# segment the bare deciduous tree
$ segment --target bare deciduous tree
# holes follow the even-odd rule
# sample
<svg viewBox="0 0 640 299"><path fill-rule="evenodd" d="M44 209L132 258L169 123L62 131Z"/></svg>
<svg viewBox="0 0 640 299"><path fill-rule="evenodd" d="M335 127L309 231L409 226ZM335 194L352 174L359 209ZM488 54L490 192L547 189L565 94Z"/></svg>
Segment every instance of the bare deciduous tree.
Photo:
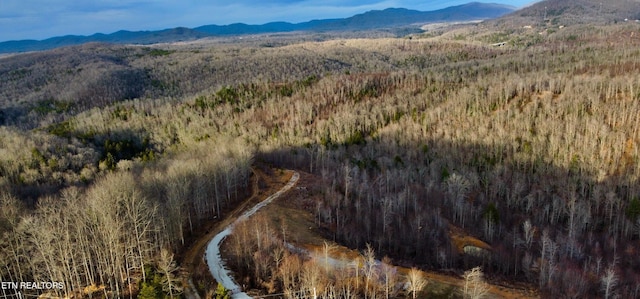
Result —
<svg viewBox="0 0 640 299"><path fill-rule="evenodd" d="M381 274L384 285L385 298L387 299L392 298L396 296L397 292L396 284L398 279L397 269L391 264L391 260L389 257L385 256L382 260L380 265L381 269Z"/></svg>
<svg viewBox="0 0 640 299"><path fill-rule="evenodd" d="M175 262L173 258L173 253L166 249L161 249L157 263L158 272L163 275L163 290L169 293L169 297L172 298L177 295L182 291L181 287L177 283L177 278L175 278L176 273L179 269Z"/></svg>
<svg viewBox="0 0 640 299"><path fill-rule="evenodd" d="M406 277L407 287L407 291L411 294L413 299L417 299L417 294L423 290L427 286L428 282L422 274L421 271L414 267L412 267L408 273Z"/></svg>
<svg viewBox="0 0 640 299"><path fill-rule="evenodd" d="M600 279L601 284L601 288L603 292L604 298L607 299L612 298L615 294L615 289L618 285L619 281L618 277L613 266L610 266L604 274Z"/></svg>
<svg viewBox="0 0 640 299"><path fill-rule="evenodd" d="M466 271L463 277L464 278L463 297L471 299L479 299L484 297L488 294L489 288L487 284L484 280L483 274L480 267L475 267L470 270Z"/></svg>
<svg viewBox="0 0 640 299"><path fill-rule="evenodd" d="M363 273L365 281L365 288L364 292L365 294L365 298L371 298L375 297L376 289L376 281L378 278L378 273L376 265L375 253L373 249L370 244L367 244L366 248L363 253L364 262L363 269Z"/></svg>

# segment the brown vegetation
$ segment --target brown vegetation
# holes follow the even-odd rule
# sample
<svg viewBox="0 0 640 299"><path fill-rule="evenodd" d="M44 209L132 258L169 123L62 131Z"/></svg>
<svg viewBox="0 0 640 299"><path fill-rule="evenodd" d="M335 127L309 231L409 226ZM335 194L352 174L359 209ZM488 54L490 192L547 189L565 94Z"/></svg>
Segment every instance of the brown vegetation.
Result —
<svg viewBox="0 0 640 299"><path fill-rule="evenodd" d="M252 157L283 167L307 170L322 178L321 198L310 210L319 225L338 243L424 269L462 273L481 265L487 281L512 281L537 286L545 297L638 297L640 217L638 142L640 84L636 70L640 32L636 24L579 26L532 34L518 31L488 33L476 26L463 37L453 35L407 39L369 39L295 43L280 47L264 47L256 43L174 46L164 51L138 47L88 46L58 51L91 52L69 73L59 71L67 56L42 53L0 59L3 127L0 132L2 203L0 218L0 276L14 280L64 280L65 294L78 293L90 285L109 297L150 290L154 283L146 275L162 277L162 248L180 249L187 234L205 220L234 205L247 188ZM366 276L375 272L360 267L357 281L335 279L336 285L317 279L322 267L303 267L307 261L283 254L272 237L280 228L248 227L232 237L237 241L259 232L260 240L241 247L229 240L248 283L265 288L291 289L301 282L307 295L314 288L344 293L357 289L368 295L394 294ZM461 254L450 236L451 226L491 246L490 257ZM505 48L491 47L487 41L504 36L510 39ZM82 90L101 94L89 97Z"/></svg>
<svg viewBox="0 0 640 299"><path fill-rule="evenodd" d="M242 239L230 238L225 251L226 260L234 264L242 264L232 267L236 272L236 279L243 282L245 292L258 296L263 295L277 295L286 291L282 288L285 280L289 286L290 297L299 298L309 293L304 281L291 282L284 274L292 274L289 270L281 270L276 273L264 272L260 275L254 275L253 267L258 267L256 263L242 263L243 259L252 259L256 249L240 250L242 245L251 245L269 235L275 247L269 248L276 254L260 262L263 267L281 269L280 257L296 255L303 263L304 268L317 267L317 279L325 289L316 288L316 295L321 298L363 298L367 296L382 296L386 298L402 298L406 297L433 298L464 295L464 281L463 277L421 271L414 267L410 269L393 264L399 261L393 261L388 257L383 257L381 262L376 260L375 251L369 246L362 252L347 248L326 239L332 236L320 227L312 212L317 203L322 200L322 178L303 172L296 188L263 209L240 228L250 230L241 232ZM498 298L537 298L536 294L528 289L491 285L489 291L489 297ZM341 283L335 279L345 280L352 285L349 291L341 290ZM376 279L367 281L372 284L367 288L367 282L363 275L367 271ZM271 233L258 233L257 228L271 229ZM262 283L256 285L251 278L258 278ZM246 256L242 259L238 254Z"/></svg>

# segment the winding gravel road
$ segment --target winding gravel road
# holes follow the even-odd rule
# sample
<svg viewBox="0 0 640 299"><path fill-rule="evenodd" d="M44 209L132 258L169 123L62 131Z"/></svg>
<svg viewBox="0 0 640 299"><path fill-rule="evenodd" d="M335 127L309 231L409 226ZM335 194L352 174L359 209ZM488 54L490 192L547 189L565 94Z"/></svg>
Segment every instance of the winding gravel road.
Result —
<svg viewBox="0 0 640 299"><path fill-rule="evenodd" d="M267 205L293 187L297 182L300 176L298 172L294 172L293 176L285 186L277 192L273 194L266 199L245 212L233 222L212 239L207 246L205 253L205 258L212 276L227 289L231 291L232 296L231 297L235 299L242 299L253 298L243 292L240 286L236 283L231 275L230 270L226 268L224 263L222 260L220 250L220 246L222 242L227 236L231 234L236 224L240 223L255 214L258 210Z"/></svg>

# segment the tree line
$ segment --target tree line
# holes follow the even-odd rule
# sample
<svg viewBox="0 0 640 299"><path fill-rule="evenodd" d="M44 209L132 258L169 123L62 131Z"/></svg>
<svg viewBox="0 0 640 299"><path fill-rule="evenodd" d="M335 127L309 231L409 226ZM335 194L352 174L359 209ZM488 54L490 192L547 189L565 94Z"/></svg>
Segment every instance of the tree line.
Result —
<svg viewBox="0 0 640 299"><path fill-rule="evenodd" d="M37 131L3 127L5 137L26 142L35 150L26 153L4 141L1 148L21 158L2 160L3 185L10 188L8 208L25 201L13 186L42 186L59 171L70 178L54 182L61 191L45 192L26 209L7 209L1 225L10 245L3 246L3 276L58 275L77 291L82 284L108 285L108 292L126 292L130 283L123 276L141 277L143 264L159 254L163 246L179 247L185 232L242 196L252 155L279 166L303 169L323 178L322 200L311 211L334 240L364 251L368 243L377 254L426 269L463 272L480 265L489 279L503 277L536 285L544 295L636 297L639 231L638 148L638 42L630 37L611 47L612 37L629 36L637 29L622 26L573 28L519 48L499 49L472 42L431 38L399 39L339 40L271 48L229 46L205 51L184 49L159 57L129 55L129 63L149 66L154 77L176 91L125 101L65 116L62 122L49 111ZM150 163L135 155L114 162L116 167L100 167L106 138L120 134L134 136L158 155ZM452 228L489 243L491 250L488 258L465 255L451 239ZM42 227L55 231L59 251L77 243L87 250L80 258L58 261L44 235L32 231ZM103 216L83 217L83 226L69 224L79 220L59 211L85 209L90 216L92 198L108 197ZM115 219L128 223L123 229L140 235L91 234ZM129 180L138 182L101 195L98 187ZM27 253L43 252L26 271L22 262ZM74 153L83 157L82 166L67 162ZM248 65L229 64L243 57L252 57ZM95 244L108 244L99 253L90 248ZM211 150L224 148L233 143L231 152ZM227 71L237 75L222 80ZM288 64L297 68L284 74ZM69 143L68 147L44 145Z"/></svg>
<svg viewBox="0 0 640 299"><path fill-rule="evenodd" d="M222 213L240 199L245 197L252 158L251 153L231 142L212 151L203 147L192 149L143 168L135 166L128 170L114 171L101 175L89 188L67 187L57 195L39 198L34 212L28 209L13 195L3 192L0 219L2 226L2 261L0 275L3 281L55 281L64 283L64 289L55 291L62 296L88 296L123 297L137 295L144 283L153 281L156 272L161 277L157 292L173 294L181 285L176 278L178 274L172 252L177 252L185 246L185 238L204 222L214 217L222 217Z"/></svg>

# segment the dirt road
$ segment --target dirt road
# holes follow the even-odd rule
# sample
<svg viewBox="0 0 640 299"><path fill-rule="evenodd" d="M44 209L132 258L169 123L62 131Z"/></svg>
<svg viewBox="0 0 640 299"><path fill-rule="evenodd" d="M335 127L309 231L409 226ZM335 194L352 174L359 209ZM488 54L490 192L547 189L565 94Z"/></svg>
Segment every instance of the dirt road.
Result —
<svg viewBox="0 0 640 299"><path fill-rule="evenodd" d="M298 172L294 172L293 176L285 186L277 192L257 204L252 208L242 213L243 214L233 222L227 226L220 232L216 234L207 247L205 256L210 272L216 281L222 284L226 289L231 290L232 298L237 299L246 299L251 297L242 291L241 287L237 284L231 275L231 271L225 267L225 265L221 258L220 247L221 243L228 235L232 233L234 226L254 215L257 211L267 205L293 187L296 183L300 176Z"/></svg>
<svg viewBox="0 0 640 299"><path fill-rule="evenodd" d="M215 286L213 277L210 273L204 259L205 251L206 246L215 236L239 217L245 211L251 206L264 200L269 196L275 193L280 189L289 181L293 174L291 171L284 171L270 168L263 166L257 166L252 168L253 176L251 186L252 192L250 197L245 200L237 207L224 215L223 219L213 219L202 226L199 235L186 251L180 263L185 274L183 276L184 294L187 299L200 299L200 295L195 285L201 288L210 289Z"/></svg>

